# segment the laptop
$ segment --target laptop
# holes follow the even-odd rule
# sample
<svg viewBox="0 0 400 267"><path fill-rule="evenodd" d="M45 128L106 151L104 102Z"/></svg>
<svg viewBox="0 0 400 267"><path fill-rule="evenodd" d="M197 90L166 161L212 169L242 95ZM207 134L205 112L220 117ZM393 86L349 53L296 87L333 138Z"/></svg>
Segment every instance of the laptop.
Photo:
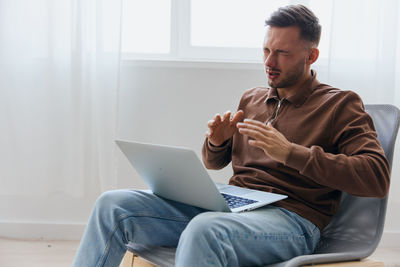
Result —
<svg viewBox="0 0 400 267"><path fill-rule="evenodd" d="M214 183L204 166L193 150L187 148L152 144L120 140L115 140L116 143L153 193L161 197L179 202L213 211L230 212L240 212L255 209L286 198L287 196L275 193L271 193L218 183Z"/></svg>

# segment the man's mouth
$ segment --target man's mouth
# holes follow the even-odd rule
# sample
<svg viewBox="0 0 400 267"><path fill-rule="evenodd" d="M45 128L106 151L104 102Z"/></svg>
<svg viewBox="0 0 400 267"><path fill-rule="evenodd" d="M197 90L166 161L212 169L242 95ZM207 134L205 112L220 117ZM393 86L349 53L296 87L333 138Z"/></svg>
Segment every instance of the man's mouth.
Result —
<svg viewBox="0 0 400 267"><path fill-rule="evenodd" d="M268 78L272 80L277 78L280 74L280 73L279 71L271 70L267 70L267 72Z"/></svg>

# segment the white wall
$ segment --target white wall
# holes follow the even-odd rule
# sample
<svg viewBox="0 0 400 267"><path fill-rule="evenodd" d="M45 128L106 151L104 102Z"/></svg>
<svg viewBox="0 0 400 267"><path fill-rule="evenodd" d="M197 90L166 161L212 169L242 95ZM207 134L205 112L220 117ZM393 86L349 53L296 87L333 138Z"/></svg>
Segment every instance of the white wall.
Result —
<svg viewBox="0 0 400 267"><path fill-rule="evenodd" d="M262 65L254 64L206 63L165 62L126 62L122 65L121 82L118 138L189 147L194 149L200 157L200 151L207 128L207 121L213 117L215 113L222 113L228 110L236 110L240 98L244 90L257 86L265 86L266 82ZM400 234L400 215L397 211L400 207L400 194L399 165L394 164L390 194L389 206L387 214L385 232L381 245L386 246L395 246ZM123 156L119 153L119 165L118 186L123 187L143 188L145 185ZM221 171L210 171L211 176L217 181L226 182L232 173L230 166ZM319 81L326 82L324 70L317 70ZM399 162L400 147L397 143L394 162ZM364 99L364 103L374 103L375 99ZM363 96L365 92L356 92ZM346 89L353 86L348 85Z"/></svg>

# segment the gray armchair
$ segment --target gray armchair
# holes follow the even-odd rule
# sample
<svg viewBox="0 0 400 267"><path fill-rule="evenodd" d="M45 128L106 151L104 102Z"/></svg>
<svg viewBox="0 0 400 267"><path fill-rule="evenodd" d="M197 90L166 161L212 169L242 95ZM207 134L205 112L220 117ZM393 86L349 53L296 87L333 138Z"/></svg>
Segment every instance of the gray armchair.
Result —
<svg viewBox="0 0 400 267"><path fill-rule="evenodd" d="M320 241L315 252L310 255L299 256L287 261L267 266L282 267L288 267L322 263L347 261L363 259L371 255L377 247L382 235L387 205L387 198L373 198L357 197L343 193L341 203L338 211L328 226L323 230ZM390 105L365 105L366 109L373 119L378 134L378 138L385 152L387 158L391 167L392 166L394 147L400 121L400 112L397 107ZM155 247L142 246L137 244L129 243L127 247L129 251L159 266L174 266L175 248Z"/></svg>

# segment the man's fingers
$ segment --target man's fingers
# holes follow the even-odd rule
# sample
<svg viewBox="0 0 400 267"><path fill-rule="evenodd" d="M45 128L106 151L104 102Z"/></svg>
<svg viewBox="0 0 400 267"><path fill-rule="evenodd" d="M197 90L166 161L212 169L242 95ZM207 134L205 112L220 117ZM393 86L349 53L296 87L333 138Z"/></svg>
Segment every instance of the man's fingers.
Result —
<svg viewBox="0 0 400 267"><path fill-rule="evenodd" d="M231 113L231 111L226 111L223 116L222 119L222 121L230 121Z"/></svg>
<svg viewBox="0 0 400 267"><path fill-rule="evenodd" d="M221 115L217 113L214 117L213 119L208 121L207 124L210 129L214 129L220 125L222 124L226 126L233 127L231 126L235 127L237 122L242 121L243 119L243 111L240 110L232 116L232 115L231 111L227 110L221 117Z"/></svg>
<svg viewBox="0 0 400 267"><path fill-rule="evenodd" d="M244 127L251 127L248 125L253 125L254 127L258 127L264 130L265 131L276 131L276 130L269 121L267 124L265 124L262 122L255 120L249 119L245 119L244 122Z"/></svg>
<svg viewBox="0 0 400 267"><path fill-rule="evenodd" d="M220 114L216 114L213 120L214 120L214 125L217 124L221 122L221 118Z"/></svg>
<svg viewBox="0 0 400 267"><path fill-rule="evenodd" d="M239 122L243 121L244 114L242 110L239 110L239 111L235 113L232 119L232 123L235 125Z"/></svg>
<svg viewBox="0 0 400 267"><path fill-rule="evenodd" d="M239 132L247 134L245 130L246 129L262 133L262 135L266 136L270 135L271 131L267 126L261 123L262 124L253 124L245 122L243 123L238 123L237 126L239 130Z"/></svg>
<svg viewBox="0 0 400 267"><path fill-rule="evenodd" d="M269 127L273 128L273 127L270 123L266 124L263 123L263 122L255 120L249 119L244 119L244 123L252 125L254 125L265 128L265 127Z"/></svg>
<svg viewBox="0 0 400 267"><path fill-rule="evenodd" d="M250 137L256 140L261 140L265 141L265 140L267 137L263 132L256 129L243 128L239 128L239 132L242 134L248 135Z"/></svg>
<svg viewBox="0 0 400 267"><path fill-rule="evenodd" d="M252 146L260 148L264 150L264 151L268 150L266 148L266 143L261 141L253 140L249 140L248 143Z"/></svg>

